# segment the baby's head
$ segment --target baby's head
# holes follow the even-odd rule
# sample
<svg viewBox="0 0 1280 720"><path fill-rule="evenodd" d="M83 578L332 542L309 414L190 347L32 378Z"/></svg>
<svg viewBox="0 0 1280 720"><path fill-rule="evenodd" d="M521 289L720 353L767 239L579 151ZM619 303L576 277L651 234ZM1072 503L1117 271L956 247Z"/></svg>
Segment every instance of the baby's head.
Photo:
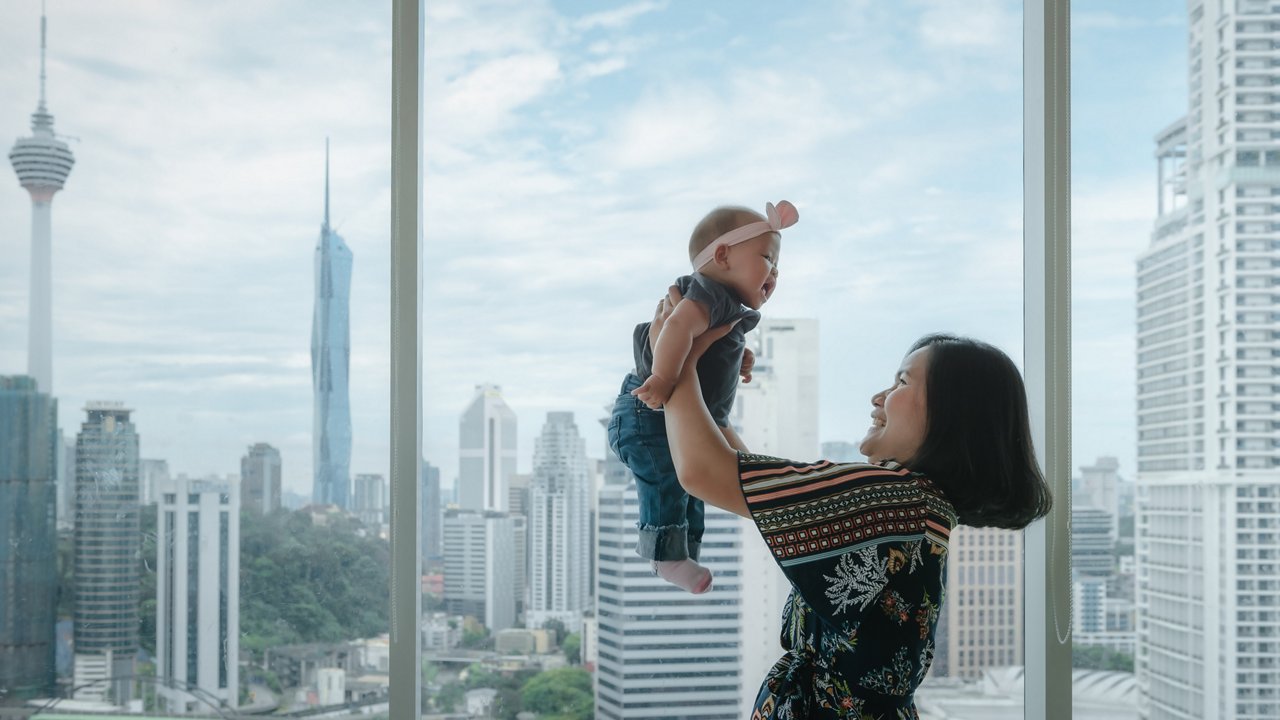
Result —
<svg viewBox="0 0 1280 720"><path fill-rule="evenodd" d="M770 298L777 283L781 237L780 230L798 221L798 211L790 202L781 201L776 208L771 203L766 206L767 216L744 207L720 207L713 210L698 223L689 240L689 255L695 270L733 289L743 304L757 310Z"/></svg>

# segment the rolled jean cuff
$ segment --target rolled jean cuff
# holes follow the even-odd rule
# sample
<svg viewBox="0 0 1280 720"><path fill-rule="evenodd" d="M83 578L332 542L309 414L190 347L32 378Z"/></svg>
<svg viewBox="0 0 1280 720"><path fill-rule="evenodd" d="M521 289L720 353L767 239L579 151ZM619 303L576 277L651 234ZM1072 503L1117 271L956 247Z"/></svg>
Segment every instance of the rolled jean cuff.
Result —
<svg viewBox="0 0 1280 720"><path fill-rule="evenodd" d="M696 560L700 550L701 541L692 541L689 536L689 528L687 524L662 526L640 525L637 547L637 554L644 558L657 561L676 561L688 559Z"/></svg>

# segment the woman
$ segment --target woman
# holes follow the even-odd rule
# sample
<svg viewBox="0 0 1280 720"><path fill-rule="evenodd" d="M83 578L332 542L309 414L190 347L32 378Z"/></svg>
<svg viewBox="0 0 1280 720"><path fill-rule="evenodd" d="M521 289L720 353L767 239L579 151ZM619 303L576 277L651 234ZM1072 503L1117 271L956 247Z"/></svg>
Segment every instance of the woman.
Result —
<svg viewBox="0 0 1280 720"><path fill-rule="evenodd" d="M859 447L870 463L796 462L736 452L717 429L703 401L696 373L696 358L727 328L721 327L700 335L665 410L667 434L680 483L690 495L753 520L794 588L783 617L782 643L787 654L773 666L758 694L752 718L918 718L912 695L931 665L937 621L945 593L947 539L954 524L1020 529L1049 512L1051 494L1034 457L1024 386L1015 365L1003 352L982 342L946 335L925 336L910 349L890 386L872 397L872 423ZM681 298L673 291L654 318L658 325Z"/></svg>

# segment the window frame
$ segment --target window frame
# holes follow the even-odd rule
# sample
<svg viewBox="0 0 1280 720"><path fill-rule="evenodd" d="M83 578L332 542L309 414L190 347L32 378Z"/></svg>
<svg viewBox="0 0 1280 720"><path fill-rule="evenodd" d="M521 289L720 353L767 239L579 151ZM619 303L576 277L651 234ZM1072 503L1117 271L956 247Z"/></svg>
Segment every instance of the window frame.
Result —
<svg viewBox="0 0 1280 720"><path fill-rule="evenodd" d="M1035 447L1056 501L1051 515L1025 529L1024 578L1024 716L1028 719L1071 718L1070 447L1070 43L1070 0L1025 0L1023 5L1024 227L1023 234L1024 368ZM390 716L398 720L417 718L421 714L420 631L420 519L419 486L422 430L421 243L423 236L423 144L422 121L425 0L393 0L392 93L391 344L391 561Z"/></svg>

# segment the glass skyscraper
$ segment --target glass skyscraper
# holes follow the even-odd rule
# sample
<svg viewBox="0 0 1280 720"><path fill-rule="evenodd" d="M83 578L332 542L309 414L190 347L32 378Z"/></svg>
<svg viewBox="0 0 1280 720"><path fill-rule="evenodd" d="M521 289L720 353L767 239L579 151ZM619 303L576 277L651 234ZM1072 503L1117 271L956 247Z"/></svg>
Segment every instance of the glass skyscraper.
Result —
<svg viewBox="0 0 1280 720"><path fill-rule="evenodd" d="M54 635L57 579L56 544L56 401L38 389L34 378L23 376L0 376L0 687L6 690L5 700L52 695L55 682L55 656Z"/></svg>
<svg viewBox="0 0 1280 720"><path fill-rule="evenodd" d="M344 240L329 225L328 149L326 145L325 215L315 253L315 297L311 349L314 413L313 420L313 503L332 504L344 509L348 508L350 493L350 461L352 441L349 389L350 333L350 295L353 257Z"/></svg>
<svg viewBox="0 0 1280 720"><path fill-rule="evenodd" d="M140 564L141 545L139 491L140 462L139 437L130 419L131 411L118 402L97 402L86 405L87 417L76 440L74 559L75 604L74 615L75 677L78 698L102 700L109 695L120 706L131 700L136 654L139 646Z"/></svg>

